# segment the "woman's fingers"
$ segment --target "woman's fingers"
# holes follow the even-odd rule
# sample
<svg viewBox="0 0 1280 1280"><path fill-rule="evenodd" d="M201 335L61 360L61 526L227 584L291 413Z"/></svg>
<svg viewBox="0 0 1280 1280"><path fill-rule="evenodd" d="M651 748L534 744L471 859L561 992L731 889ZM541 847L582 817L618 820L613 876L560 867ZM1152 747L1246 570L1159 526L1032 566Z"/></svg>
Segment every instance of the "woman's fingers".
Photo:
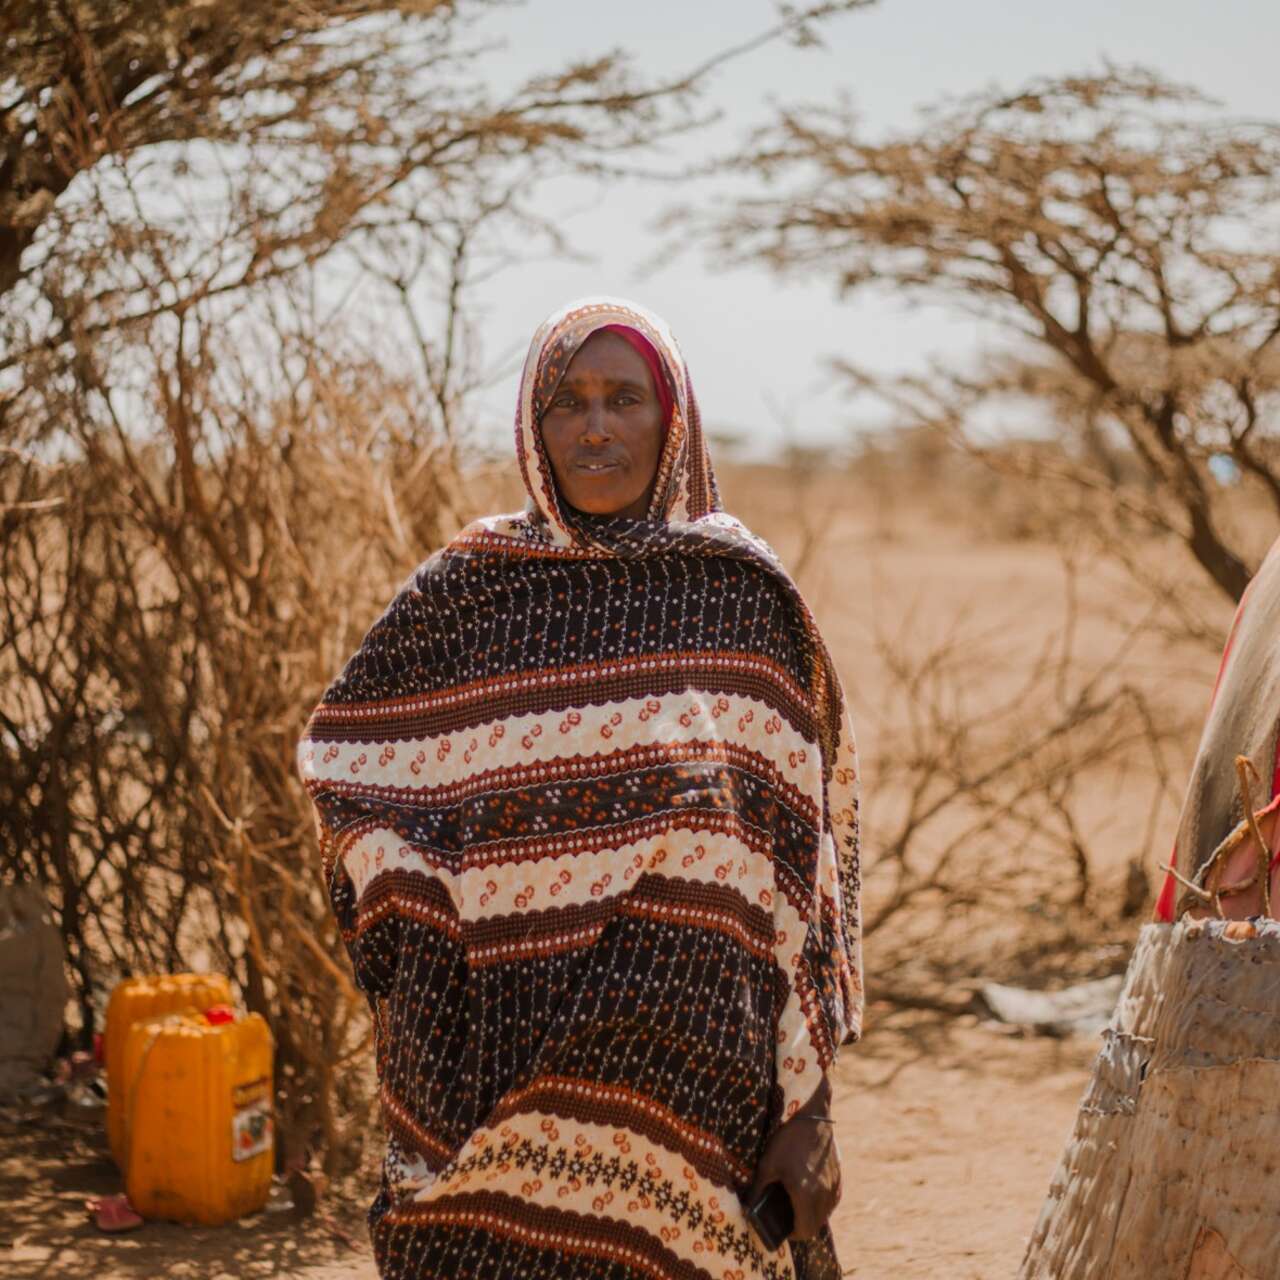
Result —
<svg viewBox="0 0 1280 1280"><path fill-rule="evenodd" d="M818 1235L839 1200L841 1182L839 1157L831 1125L797 1116L778 1130L767 1145L757 1170L748 1203L752 1202L771 1182L780 1181L791 1199L795 1215L795 1227L791 1239L808 1240Z"/></svg>
<svg viewBox="0 0 1280 1280"><path fill-rule="evenodd" d="M801 1238L807 1239L817 1235L826 1223L839 1200L841 1189L841 1172L839 1154L832 1125L823 1123L813 1125L818 1131L816 1144L807 1164L808 1197L811 1209L808 1234Z"/></svg>
<svg viewBox="0 0 1280 1280"><path fill-rule="evenodd" d="M791 1192L796 1222L792 1238L803 1241L815 1238L826 1224L840 1199L840 1190L838 1181L834 1187L824 1181L821 1185L809 1185Z"/></svg>
<svg viewBox="0 0 1280 1280"><path fill-rule="evenodd" d="M796 1224L792 1237L799 1240L808 1240L817 1236L830 1217L839 1200L839 1179L834 1184L826 1177L815 1180L808 1180L793 1191L789 1188L795 1210Z"/></svg>

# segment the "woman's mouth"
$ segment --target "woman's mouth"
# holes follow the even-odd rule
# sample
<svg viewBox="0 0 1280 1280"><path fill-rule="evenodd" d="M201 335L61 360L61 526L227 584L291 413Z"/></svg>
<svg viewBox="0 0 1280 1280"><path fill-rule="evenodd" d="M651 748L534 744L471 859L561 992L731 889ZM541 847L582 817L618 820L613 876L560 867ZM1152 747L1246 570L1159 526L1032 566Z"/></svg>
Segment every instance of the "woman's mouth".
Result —
<svg viewBox="0 0 1280 1280"><path fill-rule="evenodd" d="M598 474L617 469L621 464L616 460L607 460L591 461L583 460L575 463L576 469L592 474Z"/></svg>

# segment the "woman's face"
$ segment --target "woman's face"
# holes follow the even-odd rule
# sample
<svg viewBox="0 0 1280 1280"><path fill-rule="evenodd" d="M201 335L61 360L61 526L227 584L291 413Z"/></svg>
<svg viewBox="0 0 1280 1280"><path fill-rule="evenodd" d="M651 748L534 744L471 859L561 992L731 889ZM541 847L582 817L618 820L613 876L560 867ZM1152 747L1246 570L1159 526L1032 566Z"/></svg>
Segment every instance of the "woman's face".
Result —
<svg viewBox="0 0 1280 1280"><path fill-rule="evenodd" d="M598 332L589 337L574 355L541 420L541 434L561 496L574 508L588 514L645 518L664 440L663 411L646 361L625 339L614 333Z"/></svg>

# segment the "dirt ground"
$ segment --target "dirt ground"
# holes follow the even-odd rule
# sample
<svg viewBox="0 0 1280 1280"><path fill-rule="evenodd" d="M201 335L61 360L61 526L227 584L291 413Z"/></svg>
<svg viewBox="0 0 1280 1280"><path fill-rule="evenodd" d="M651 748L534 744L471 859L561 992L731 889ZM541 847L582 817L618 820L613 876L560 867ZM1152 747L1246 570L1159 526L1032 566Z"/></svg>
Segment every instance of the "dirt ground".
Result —
<svg viewBox="0 0 1280 1280"><path fill-rule="evenodd" d="M992 1280L1014 1276L1072 1122L1097 1045L1093 1039L1014 1038L1004 1031L975 1025L973 1018L946 1025L925 1017L894 1030L872 1028L862 1046L846 1050L839 1064L839 1136L847 1188L833 1220L845 1274L864 1280Z"/></svg>
<svg viewBox="0 0 1280 1280"><path fill-rule="evenodd" d="M846 1274L862 1280L993 1280L1013 1276L1073 1117L1094 1050L1094 1041L1020 1038L965 1018L944 1023L929 1014L873 1025L863 1045L846 1050L838 1066L838 1131L847 1189L833 1221ZM23 1122L0 1121L0 1271L10 1280L151 1280L162 1277L226 1280L265 1276L318 1280L376 1280L358 1205L331 1202L324 1214L300 1223L284 1202L236 1225L215 1229L153 1223L127 1236L98 1235L83 1213L85 1199L120 1189L97 1125L48 1115Z"/></svg>

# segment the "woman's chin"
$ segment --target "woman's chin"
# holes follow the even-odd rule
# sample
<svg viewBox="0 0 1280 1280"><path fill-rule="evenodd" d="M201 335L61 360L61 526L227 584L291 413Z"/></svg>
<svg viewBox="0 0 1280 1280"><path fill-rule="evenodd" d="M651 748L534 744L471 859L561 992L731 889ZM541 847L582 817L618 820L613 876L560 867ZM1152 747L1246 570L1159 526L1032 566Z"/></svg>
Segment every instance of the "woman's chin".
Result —
<svg viewBox="0 0 1280 1280"><path fill-rule="evenodd" d="M637 498L630 495L576 494L568 498L569 504L583 514L604 517L621 515L636 504Z"/></svg>

